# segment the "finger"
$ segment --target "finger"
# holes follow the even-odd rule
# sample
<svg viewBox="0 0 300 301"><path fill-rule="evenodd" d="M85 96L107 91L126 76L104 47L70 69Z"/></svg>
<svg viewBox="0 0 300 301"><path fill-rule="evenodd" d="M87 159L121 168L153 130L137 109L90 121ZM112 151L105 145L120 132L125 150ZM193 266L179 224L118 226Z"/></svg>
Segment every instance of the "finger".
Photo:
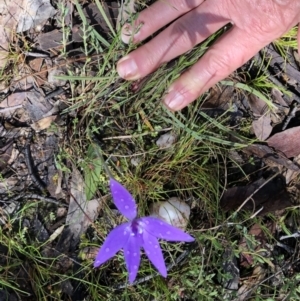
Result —
<svg viewBox="0 0 300 301"><path fill-rule="evenodd" d="M300 59L300 22L298 25L297 42L298 40L298 53Z"/></svg>
<svg viewBox="0 0 300 301"><path fill-rule="evenodd" d="M214 14L215 8L211 3L211 1L207 1L175 22L157 36L147 43L120 60L117 65L117 70L120 76L128 80L135 80L145 76L157 69L162 64L169 61L191 49L193 47L207 38L229 22L228 18Z"/></svg>
<svg viewBox="0 0 300 301"><path fill-rule="evenodd" d="M256 39L251 36L247 36L244 31L237 27L234 27L222 36L193 67L183 74L172 84L166 96L163 101L166 106L174 111L182 109L215 84L229 75L236 69L244 64L262 48L272 41L270 40Z"/></svg>
<svg viewBox="0 0 300 301"><path fill-rule="evenodd" d="M200 5L204 0L165 0L161 1L157 1L148 8L139 13L138 18L131 24L128 23L123 26L122 31L121 38L124 43L129 43L130 40L134 42L138 42L143 40L182 15Z"/></svg>

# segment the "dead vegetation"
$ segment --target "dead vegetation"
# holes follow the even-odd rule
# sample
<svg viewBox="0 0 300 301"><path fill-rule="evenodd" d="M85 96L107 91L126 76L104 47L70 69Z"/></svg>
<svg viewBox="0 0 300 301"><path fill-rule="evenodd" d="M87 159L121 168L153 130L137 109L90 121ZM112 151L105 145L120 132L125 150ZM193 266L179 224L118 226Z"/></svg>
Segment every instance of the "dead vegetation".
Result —
<svg viewBox="0 0 300 301"><path fill-rule="evenodd" d="M177 114L169 113L159 102L168 84L201 56L216 36L180 58L164 66L146 78L135 82L125 82L118 77L115 68L117 60L136 46L121 44L118 31L126 18L134 18L132 2L121 7L118 2L23 0L6 3L1 6L0 57L1 74L0 131L1 202L0 213L0 259L1 263L0 300L156 300L286 300L299 300L298 225L299 221L300 121L300 70L295 43L295 31L269 46L229 78L214 87L188 108ZM133 286L128 286L126 270L121 254L95 271L92 264L98 249L111 229L121 223L122 219L112 204L103 165L98 153L103 153L110 172L136 197L141 215L149 215L153 206L177 197L191 209L187 230L197 239L191 246L162 244L167 259L169 276L166 280L158 276L150 264L143 260L139 278ZM147 4L138 3L137 11Z"/></svg>

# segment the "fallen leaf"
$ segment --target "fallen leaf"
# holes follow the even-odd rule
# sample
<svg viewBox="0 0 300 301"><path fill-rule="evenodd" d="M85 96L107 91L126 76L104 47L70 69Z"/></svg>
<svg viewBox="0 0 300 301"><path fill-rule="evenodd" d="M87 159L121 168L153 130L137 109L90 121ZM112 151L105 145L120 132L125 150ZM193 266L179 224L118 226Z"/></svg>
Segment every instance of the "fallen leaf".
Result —
<svg viewBox="0 0 300 301"><path fill-rule="evenodd" d="M263 159L266 164L270 166L283 166L287 168L298 172L300 170L299 166L298 166L290 160L288 159L282 154L276 152L268 146L267 145L257 144L253 144L249 146L246 146L248 147L242 149L242 151L251 155L255 155L260 158Z"/></svg>
<svg viewBox="0 0 300 301"><path fill-rule="evenodd" d="M271 94L273 99L273 102L277 103L283 107L285 108L285 113L287 114L289 110L289 107L285 100L284 100L282 96L283 96L283 94L280 90L276 88L272 88L271 90Z"/></svg>
<svg viewBox="0 0 300 301"><path fill-rule="evenodd" d="M269 221L264 225L263 229L260 224L255 223L250 229L248 233L248 235L252 235L255 239L251 241L251 248L250 250L249 245L245 236L241 239L239 243L239 247L242 251L240 254L240 265L244 267L249 268L252 264L254 260L253 259L253 249L257 252L261 251L260 250L265 248L265 246L268 242L268 240L266 234L266 229L268 229L268 233L273 234L271 235L275 234L276 228L276 223L273 221ZM257 243L254 245L252 244Z"/></svg>
<svg viewBox="0 0 300 301"><path fill-rule="evenodd" d="M3 172L5 167L10 163L7 162L9 162L12 156L13 150L13 140L11 139L6 142L6 145L1 148L0 149L0 168L1 172Z"/></svg>
<svg viewBox="0 0 300 301"><path fill-rule="evenodd" d="M44 22L54 15L56 11L55 11L54 7L50 4L50 0L23 0L20 6L20 1L14 1L16 6L19 8L17 20L17 33L21 32L26 31Z"/></svg>
<svg viewBox="0 0 300 301"><path fill-rule="evenodd" d="M252 124L253 129L256 136L259 140L263 141L267 139L270 135L272 131L271 121L270 114L264 114L266 115L262 115L259 119L253 121Z"/></svg>
<svg viewBox="0 0 300 301"><path fill-rule="evenodd" d="M55 10L50 3L50 0L12 0L8 1L2 1L0 8L0 43L1 47L0 60L0 68L4 68L6 64L10 41L14 32L20 32L25 31L46 21L55 14Z"/></svg>
<svg viewBox="0 0 300 301"><path fill-rule="evenodd" d="M36 122L42 119L47 112L52 109L52 105L47 101L45 99L41 94L36 91L35 91L26 92L27 101L24 104L24 108L33 122Z"/></svg>
<svg viewBox="0 0 300 301"><path fill-rule="evenodd" d="M225 86L215 85L209 92L209 94L207 100L202 104L201 108L202 110L213 109L221 109L224 111L230 109L230 105L232 97L236 94L233 86Z"/></svg>
<svg viewBox="0 0 300 301"><path fill-rule="evenodd" d="M266 141L268 145L274 148L282 153L288 158L294 157L300 154L300 126L296 126L298 127L291 128L284 131L276 134L271 137Z"/></svg>
<svg viewBox="0 0 300 301"><path fill-rule="evenodd" d="M61 87L66 85L67 81L66 79L60 79L56 77L58 76L64 76L65 74L64 70L63 70L59 68L55 68L48 71L48 82L56 87Z"/></svg>
<svg viewBox="0 0 300 301"><path fill-rule="evenodd" d="M285 173L284 175L286 180L286 184L288 184L294 180L300 172L300 169L299 171L295 171L288 169ZM293 162L299 166L300 166L300 155L299 155L293 159Z"/></svg>
<svg viewBox="0 0 300 301"><path fill-rule="evenodd" d="M264 215L267 213L287 208L291 205L290 199L288 194L285 190L284 186L280 179L281 178L276 178L263 186L265 179L261 177L260 179L247 186L238 186L227 189L224 193L220 202L221 208L226 211L238 209L250 195L260 187L261 187L246 204L241 208L244 210L250 210L254 212L262 208L258 215Z"/></svg>
<svg viewBox="0 0 300 301"><path fill-rule="evenodd" d="M0 108L4 108L13 107L20 105L22 105L26 98L26 92L16 92L11 94L5 99L0 103Z"/></svg>
<svg viewBox="0 0 300 301"><path fill-rule="evenodd" d="M79 171L74 166L71 177L70 192L70 201L67 215L66 219L66 223L69 227L69 229L75 241L79 239L80 235L84 233L92 222L94 221L98 214L98 212L101 202L95 199L93 200L87 201L85 191L85 186L84 181Z"/></svg>
<svg viewBox="0 0 300 301"><path fill-rule="evenodd" d="M32 128L37 132L41 131L45 129L49 128L52 123L56 118L56 116L50 116L43 118L32 124L31 125Z"/></svg>
<svg viewBox="0 0 300 301"><path fill-rule="evenodd" d="M266 111L268 107L267 106L266 102L261 99L255 95L254 94L250 94L248 98L248 101L252 111L255 116L262 116Z"/></svg>
<svg viewBox="0 0 300 301"><path fill-rule="evenodd" d="M267 272L265 267L261 266L262 265L257 265L254 269L252 275L250 275L248 279L244 281L242 286L238 289L237 294L238 297L233 300L234 301L240 301L249 300L251 295L256 289L260 282L264 279Z"/></svg>
<svg viewBox="0 0 300 301"><path fill-rule="evenodd" d="M35 236L36 239L41 242L46 242L49 238L49 234L47 230L41 221L36 217L33 221L32 224L33 232Z"/></svg>

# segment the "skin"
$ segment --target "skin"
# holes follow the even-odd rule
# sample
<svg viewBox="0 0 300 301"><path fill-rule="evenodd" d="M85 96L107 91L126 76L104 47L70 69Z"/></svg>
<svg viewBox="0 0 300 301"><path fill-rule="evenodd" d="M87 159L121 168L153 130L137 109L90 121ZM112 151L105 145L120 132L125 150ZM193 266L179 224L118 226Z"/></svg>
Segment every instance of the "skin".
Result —
<svg viewBox="0 0 300 301"><path fill-rule="evenodd" d="M253 57L259 50L284 34L300 22L300 0L294 0L172 0L160 0L141 12L133 25L125 24L122 30L122 39L126 44L130 41L136 43L142 41L170 22L169 26L148 42L120 60L117 64L117 70L120 76L127 80L137 80L156 70L159 66L186 52L203 41L222 27L229 23L233 24L232 28L224 34L215 42L198 62L176 80L169 88L163 101L168 108L175 111L182 109L215 84L226 77ZM300 41L300 29L298 35L298 46Z"/></svg>

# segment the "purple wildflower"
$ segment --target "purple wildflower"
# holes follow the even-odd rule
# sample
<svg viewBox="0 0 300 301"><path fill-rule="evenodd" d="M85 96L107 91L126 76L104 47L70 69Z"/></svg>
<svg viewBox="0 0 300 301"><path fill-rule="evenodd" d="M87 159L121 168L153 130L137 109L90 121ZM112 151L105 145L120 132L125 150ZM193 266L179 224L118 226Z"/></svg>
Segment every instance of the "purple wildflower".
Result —
<svg viewBox="0 0 300 301"><path fill-rule="evenodd" d="M194 241L193 237L179 229L155 217L147 217L137 218L137 207L134 199L130 193L118 182L111 178L110 181L110 188L114 202L118 209L130 222L119 225L110 232L96 257L94 264L95 269L115 255L119 250L123 249L127 269L129 273L129 279L130 283L134 282L140 265L140 248L143 248L147 256L152 263L163 277L167 277L167 272L161 248L157 239L163 239L169 241L178 241L189 242Z"/></svg>

